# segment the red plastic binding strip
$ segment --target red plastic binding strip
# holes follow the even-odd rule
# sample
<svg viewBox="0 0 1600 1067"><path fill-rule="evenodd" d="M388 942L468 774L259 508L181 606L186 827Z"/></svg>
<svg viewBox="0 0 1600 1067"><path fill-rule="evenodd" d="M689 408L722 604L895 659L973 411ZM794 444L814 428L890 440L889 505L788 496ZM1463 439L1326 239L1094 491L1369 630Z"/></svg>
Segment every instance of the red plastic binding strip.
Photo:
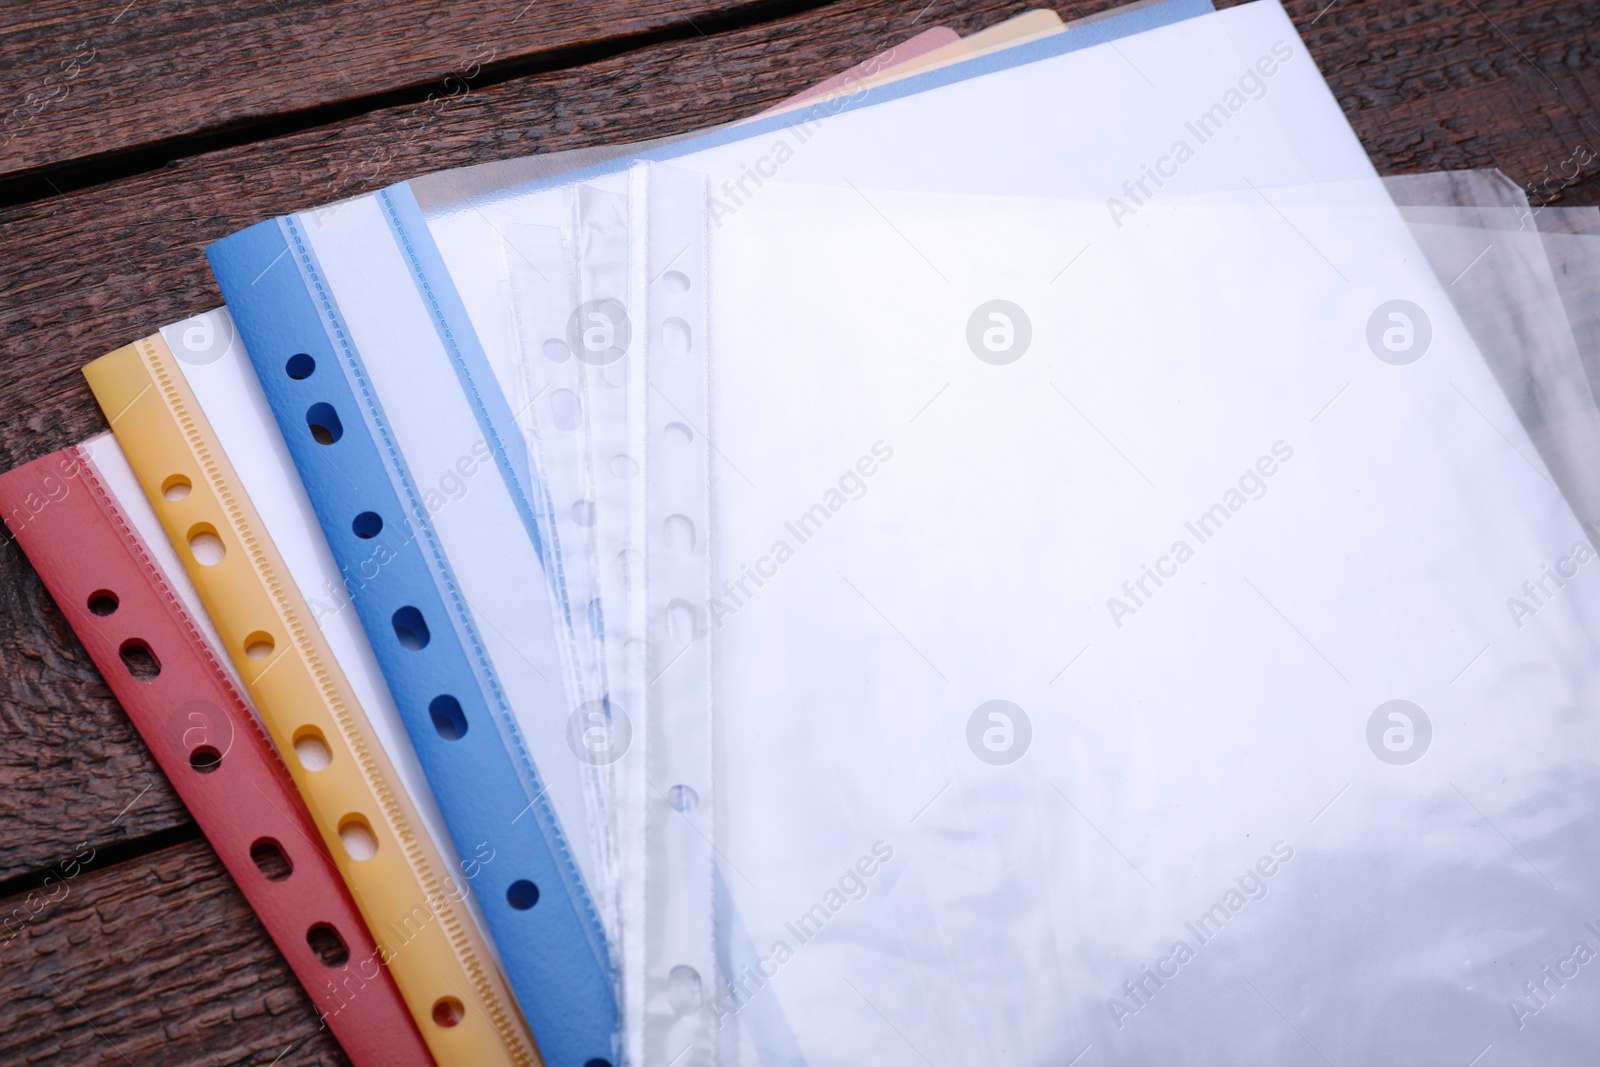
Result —
<svg viewBox="0 0 1600 1067"><path fill-rule="evenodd" d="M100 478L86 451L70 447L0 476L0 512L145 742L353 1063L360 1067L433 1067L430 1056L336 868L326 854L285 768L206 637Z"/></svg>

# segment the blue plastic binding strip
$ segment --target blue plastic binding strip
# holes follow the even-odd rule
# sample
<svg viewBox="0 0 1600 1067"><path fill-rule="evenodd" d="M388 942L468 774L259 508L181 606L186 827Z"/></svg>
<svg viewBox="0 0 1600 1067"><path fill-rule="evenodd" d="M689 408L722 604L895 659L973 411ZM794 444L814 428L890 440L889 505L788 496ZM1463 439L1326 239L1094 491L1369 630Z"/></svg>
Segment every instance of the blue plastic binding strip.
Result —
<svg viewBox="0 0 1600 1067"><path fill-rule="evenodd" d="M448 612L429 571L426 510L406 507L392 488L383 457L403 466L403 461L366 433L346 432L334 445L316 445L301 429L309 405L324 402L350 414L345 427L366 426L356 415L362 404L383 421L371 390L358 399L343 373L290 378L285 361L302 352L331 371L342 357L360 363L344 334L345 353L336 353L323 325L317 301L333 302L325 287L313 295L303 282L278 223L268 221L208 248L208 255L351 593L454 839L465 850L485 840L510 862L486 865L477 883L485 914L520 1002L549 1067L588 1067L616 1061L617 1014L599 922L579 880L563 846L551 847L545 834L508 826L505 812L529 807L513 757L502 745L466 651L454 640L435 640L419 652L407 652L393 639L392 614L406 606L443 620ZM515 424L496 389L466 315L408 188L401 184L380 197L387 219L465 389L494 448L498 469L542 558L552 561L533 520L540 490ZM724 143L813 121L823 115L870 105L1210 13L1210 0L1171 0L1062 34L903 80L851 97L643 151L635 157L665 161ZM436 727L429 707L446 695L455 699L470 728L456 741ZM627 166L626 158L529 183L532 189L592 178ZM520 911L507 900L513 881L533 880L542 890L538 906ZM381 516L384 530L369 540L352 532L355 515L369 512ZM361 487L354 498L343 478L330 478L318 448L338 449L337 466ZM391 556L370 580L366 575L381 544ZM540 818L560 834L546 800Z"/></svg>
<svg viewBox="0 0 1600 1067"><path fill-rule="evenodd" d="M470 855L485 841L497 859L484 865L473 884L515 993L548 1067L590 1067L617 1062L618 1015L601 926L546 796L526 792L527 752L509 753L492 717L509 713L482 690L470 654L459 640L435 574L450 578L419 496L407 507L390 476L414 487L393 444L368 432L367 412L387 439L386 421L370 387L358 394L350 381L365 382L365 373L325 284L308 288L300 267L315 268L308 247L293 248L281 222L270 220L209 247L209 258L415 748L457 848ZM319 445L302 431L313 404L329 404L345 430L335 443ZM404 609L420 612L436 637L420 650L403 648L396 634L394 616ZM528 907L528 882L538 887L537 903Z"/></svg>

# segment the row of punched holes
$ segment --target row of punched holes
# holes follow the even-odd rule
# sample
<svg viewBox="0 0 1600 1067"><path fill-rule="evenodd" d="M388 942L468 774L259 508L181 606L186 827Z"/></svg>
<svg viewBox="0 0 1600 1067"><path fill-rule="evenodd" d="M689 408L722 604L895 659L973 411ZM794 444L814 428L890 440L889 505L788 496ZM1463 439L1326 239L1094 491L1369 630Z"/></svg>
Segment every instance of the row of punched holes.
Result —
<svg viewBox="0 0 1600 1067"><path fill-rule="evenodd" d="M445 741L458 741L468 732L468 722L458 700L453 696L443 693L429 702L429 715L437 734ZM430 643L431 635L425 619L419 609L407 604L396 610L390 620L398 644L407 651L420 651ZM328 446L338 443L344 432L337 410L328 402L316 402L308 407L305 418L309 434L318 445ZM506 901L514 910L527 911L539 901L539 887L528 879L518 879L507 888ZM374 511L361 511L351 521L351 533L361 540L371 540L382 531L384 524L381 516ZM297 353L286 361L285 372L290 379L301 381L308 379L316 370L315 360L308 353ZM589 1060L583 1067L611 1067L606 1060ZM436 1004L433 1016L443 1025L454 1025L459 1016L447 1023L440 1018L440 1009ZM300 741L297 733L296 746L298 752Z"/></svg>
<svg viewBox="0 0 1600 1067"><path fill-rule="evenodd" d="M352 860L359 862L373 858L380 844L366 816L353 811L340 819L337 828L341 843ZM306 772L315 773L328 768L334 755L322 731L309 723L295 730L292 741L296 757ZM227 550L220 534L210 522L197 522L185 534L192 557L200 566L216 566L226 557ZM444 1029L459 1025L466 1017L466 1006L455 996L439 997L430 1008L433 1021ZM266 660L275 651L276 643L270 632L260 630L249 633L244 640L244 652L250 660ZM162 496L173 503L186 499L192 491L192 481L179 473L164 480L161 487ZM131 655L146 672L153 663L157 674L160 669L148 647L137 641L135 648L124 645L123 660L129 664ZM207 774L220 766L220 754L202 747L191 754L191 765ZM314 946L338 939L336 932L324 924L307 934ZM330 966L341 966L349 954L340 940L336 948L329 948L330 955L318 954ZM253 859L260 848L264 855L274 851L282 858L281 847L264 839L252 847ZM285 858L280 868L286 878L290 869ZM530 897L537 900L537 889L533 887Z"/></svg>
<svg viewBox="0 0 1600 1067"><path fill-rule="evenodd" d="M349 959L349 951L343 939L330 922L316 922L305 933L308 946L324 966L334 969L344 968ZM293 866L277 840L263 835L251 843L249 854L263 878L271 882L283 882L293 874ZM148 682L161 675L160 659L147 642L139 638L129 638L121 643L118 650L123 665L133 679ZM189 749L188 762L194 773L206 775L215 773L222 765L224 752L209 744L200 744ZM88 597L86 607L93 616L104 618L114 615L120 607L120 598L111 589L98 589Z"/></svg>

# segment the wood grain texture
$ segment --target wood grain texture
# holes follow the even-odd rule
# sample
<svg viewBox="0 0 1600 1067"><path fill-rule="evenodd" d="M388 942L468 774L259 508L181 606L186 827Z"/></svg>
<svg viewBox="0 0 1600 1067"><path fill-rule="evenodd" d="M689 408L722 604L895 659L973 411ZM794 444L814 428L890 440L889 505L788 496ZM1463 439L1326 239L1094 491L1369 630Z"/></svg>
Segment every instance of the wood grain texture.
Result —
<svg viewBox="0 0 1600 1067"><path fill-rule="evenodd" d="M850 0L817 12L755 29L672 43L578 68L519 79L462 96L443 105L386 109L299 134L203 154L126 180L0 211L0 397L18 398L0 406L0 468L7 468L105 428L78 370L82 364L163 324L217 305L221 301L202 254L207 244L264 218L378 188L430 170L608 141L629 141L747 115L926 26L913 24L927 0ZM944 21L960 30L974 30L1027 7L1022 2L985 0ZM1109 0L1080 5L1086 10L1112 6Z"/></svg>
<svg viewBox="0 0 1600 1067"><path fill-rule="evenodd" d="M77 369L88 359L220 300L201 253L206 244L263 218L383 186L433 169L682 131L748 114L931 24L969 33L1029 4L842 0L752 26L669 38L676 11L774 12L769 6L629 4L634 29L600 26L594 7L539 6L560 45L531 44L473 16L489 7L474 0L428 11L411 0L356 5L369 23L317 15L308 0L259 0L198 14L174 0L139 0L168 25L118 30L121 0L94 12L77 0L41 0L0 42L0 91L12 107L32 65L70 52L77 27L120 34L27 129L39 139L0 147L0 174L111 156L259 122L268 132L276 115L342 106L349 114L297 132L195 152L110 183L0 209L0 469L24 462L105 428ZM94 1030L102 1030L134 1064L270 1063L290 1040L305 1039L282 1063L344 1062L208 848L198 841L79 877L61 902L0 951L0 1062L126 1063ZM1497 165L1542 202L1600 204L1600 0L1289 0L1288 9L1381 173ZM186 827L181 807L15 545L0 549L0 877L59 864L84 840L100 848ZM490 39L533 69L440 101L383 96L444 77L462 47ZM224 39L257 88L238 96L213 42ZM317 66L318 56L342 55L354 87ZM1067 1L1061 11L1071 18L1112 6L1112 0ZM590 61L633 40L646 46ZM1575 169L1579 147L1594 161Z"/></svg>
<svg viewBox="0 0 1600 1067"><path fill-rule="evenodd" d="M190 817L17 545L0 531L0 652L0 775L0 882L28 871L43 870L72 856L80 842L103 848L188 824Z"/></svg>
<svg viewBox="0 0 1600 1067"><path fill-rule="evenodd" d="M1581 144L1600 156L1600 3L1595 0L1426 0L1417 4L1390 0L1291 0L1287 5L1321 70L1381 174L1497 166L1527 190L1543 189L1545 198L1561 195L1551 176L1563 174L1568 203L1595 204L1599 198L1600 157L1583 168L1565 167Z"/></svg>
<svg viewBox="0 0 1600 1067"><path fill-rule="evenodd" d="M30 896L23 894L0 900L0 918L20 911L35 916L9 942L0 932L0 1063L48 1067L81 1067L88 1064L192 1067L274 1063L302 1067L343 1067L349 1063L329 1032L322 1030L313 1007L210 847L195 841L104 870L83 873Z"/></svg>
<svg viewBox="0 0 1600 1067"><path fill-rule="evenodd" d="M477 82L554 64L576 54L616 50L670 34L698 36L702 28L712 33L731 17L753 17L773 0L591 0L579 5L536 0L369 0L331 5L318 0L236 0L198 5L186 0L136 0L87 5L80 0L37 0L7 7L0 16L0 177L104 158L123 151L249 125L366 98L460 94Z"/></svg>
<svg viewBox="0 0 1600 1067"><path fill-rule="evenodd" d="M201 154L122 181L0 211L0 468L73 443L105 426L77 370L84 362L147 331L220 302L201 250L210 242L263 218L375 188L428 170L684 130L748 114L933 23L971 32L1028 6L1015 2L925 6L925 0L848 0L756 27L660 44L628 55L505 82L446 101L380 109L312 130ZM1494 165L1556 203L1600 203L1599 161L1576 174L1568 164L1579 144L1598 150L1600 0L1423 0L1292 0L1288 8L1381 172ZM104 826L133 793L154 782L139 833L181 818L174 799L32 576L15 560L5 563L0 648L9 665L1 689L0 812L13 830L0 835L0 872L24 869L69 850L93 826ZM45 797L87 797L84 816L58 816ZM1073 17L1113 5L1097 0L1064 8Z"/></svg>
<svg viewBox="0 0 1600 1067"><path fill-rule="evenodd" d="M0 211L0 469L7 469L106 428L78 369L87 361L175 320L221 303L202 253L205 245L261 218L369 190L426 170L577 146L604 138L633 140L747 114L926 26L913 24L922 5L854 3L766 28L660 46L643 54L480 90L444 104L388 109L307 133L207 154L111 185ZM18 549L12 544L0 552L0 825L0 878L47 866L85 840L97 846L182 825L187 814ZM978 29L1027 6L1014 1L971 6L953 25L964 31ZM133 811L114 823L119 810L149 785Z"/></svg>
<svg viewBox="0 0 1600 1067"><path fill-rule="evenodd" d="M507 82L436 105L383 109L310 131L195 156L122 181L0 211L0 395L31 401L0 406L0 465L11 466L103 427L76 367L158 324L214 306L218 295L201 254L205 245L243 226L289 210L363 192L431 169L678 131L747 114L910 33L923 2L848 2L717 38L671 42L619 58ZM1580 143L1600 150L1596 119L1600 0L1485 0L1474 7L1454 0L1339 0L1311 25L1326 3L1294 0L1290 10L1308 31L1309 45L1381 172L1496 165L1526 186L1563 169ZM916 29L937 19L966 32L1024 7L1016 3L986 3L944 19L937 3ZM1592 203L1600 199L1600 155L1560 191L1559 203ZM1073 14L1111 6L1103 2L1074 5Z"/></svg>

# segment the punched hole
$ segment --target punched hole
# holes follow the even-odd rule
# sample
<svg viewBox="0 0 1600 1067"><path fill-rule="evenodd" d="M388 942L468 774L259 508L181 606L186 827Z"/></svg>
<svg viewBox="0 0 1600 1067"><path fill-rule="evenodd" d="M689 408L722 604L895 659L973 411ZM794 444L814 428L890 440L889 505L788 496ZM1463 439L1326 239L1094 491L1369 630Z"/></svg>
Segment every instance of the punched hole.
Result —
<svg viewBox="0 0 1600 1067"><path fill-rule="evenodd" d="M617 572L623 585L628 588L632 588L634 576L642 574L643 558L634 548L624 548L618 552L616 559Z"/></svg>
<svg viewBox="0 0 1600 1067"><path fill-rule="evenodd" d="M306 726L297 731L293 739L293 748L302 767L309 772L320 772L332 764L332 752L320 730L312 726Z"/></svg>
<svg viewBox="0 0 1600 1067"><path fill-rule="evenodd" d="M673 514L664 519L663 532L666 544L671 550L686 554L694 551L696 540L696 528L692 520L682 514Z"/></svg>
<svg viewBox="0 0 1600 1067"><path fill-rule="evenodd" d="M700 1009L702 1001L702 982L698 971L691 966L680 964L671 968L668 974L667 995L668 1002L675 1012L681 1015Z"/></svg>
<svg viewBox="0 0 1600 1067"><path fill-rule="evenodd" d="M597 1058L586 1061L583 1067L612 1067L611 1061Z"/></svg>
<svg viewBox="0 0 1600 1067"><path fill-rule="evenodd" d="M245 654L252 659L264 659L271 655L275 646L274 640L270 634L262 631L256 631L247 636L245 640Z"/></svg>
<svg viewBox="0 0 1600 1067"><path fill-rule="evenodd" d="M378 841L368 821L360 814L350 814L341 820L338 827L339 838L351 859L359 862L371 859L378 851Z"/></svg>
<svg viewBox="0 0 1600 1067"><path fill-rule="evenodd" d="M255 841L250 847L250 857L266 880L273 882L283 881L292 874L292 865L277 841L269 838L262 838Z"/></svg>
<svg viewBox="0 0 1600 1067"><path fill-rule="evenodd" d="M97 616L104 617L113 614L119 606L119 600L115 594L108 590L98 590L89 597L87 603L88 611Z"/></svg>
<svg viewBox="0 0 1600 1067"><path fill-rule="evenodd" d="M215 748L208 745L202 745L190 751L189 762L192 769L199 773L206 774L212 773L219 768L222 760L222 754Z"/></svg>
<svg viewBox="0 0 1600 1067"><path fill-rule="evenodd" d="M318 402L309 408L306 415L307 424L314 440L321 445L330 445L337 442L342 436L343 431L341 422L337 412L332 405L325 402Z"/></svg>
<svg viewBox="0 0 1600 1067"><path fill-rule="evenodd" d="M119 655L130 675L138 680L147 681L155 678L160 674L161 668L158 660L148 645L140 639L129 639L120 646Z"/></svg>
<svg viewBox="0 0 1600 1067"><path fill-rule="evenodd" d="M686 292L690 286L689 278L684 274L675 270L667 272L663 277L667 289L671 292L679 293Z"/></svg>
<svg viewBox="0 0 1600 1067"><path fill-rule="evenodd" d="M315 360L307 353L297 353L289 358L284 367L289 378L296 380L303 380L311 376L316 367Z"/></svg>
<svg viewBox="0 0 1600 1067"><path fill-rule="evenodd" d="M564 431L572 431L578 427L582 419L582 408L580 399L576 393L564 388L553 391L550 399L552 418L557 428Z"/></svg>
<svg viewBox="0 0 1600 1067"><path fill-rule="evenodd" d="M459 740L467 734L468 724L460 704L452 695L441 695L431 701L429 707L430 716L437 732L441 738L451 741Z"/></svg>
<svg viewBox="0 0 1600 1067"><path fill-rule="evenodd" d="M331 968L343 967L349 961L349 952L343 940L333 927L323 922L311 927L306 936L308 945L324 965Z"/></svg>
<svg viewBox="0 0 1600 1067"><path fill-rule="evenodd" d="M383 525L382 519L376 512L366 511L357 515L352 521L352 531L359 539L371 539L381 532Z"/></svg>
<svg viewBox="0 0 1600 1067"><path fill-rule="evenodd" d="M698 805L698 794L692 787L681 784L671 786L668 792L668 800L670 805L679 812L685 814L693 812Z"/></svg>
<svg viewBox="0 0 1600 1067"><path fill-rule="evenodd" d="M674 317L666 320L662 326L662 341L665 349L670 355L681 356L689 352L692 345L692 332L688 323L682 319Z"/></svg>
<svg viewBox="0 0 1600 1067"><path fill-rule="evenodd" d="M435 1024L443 1028L452 1028L460 1024L465 1016L463 1003L454 997L443 997L433 1005L432 1016Z"/></svg>
<svg viewBox="0 0 1600 1067"><path fill-rule="evenodd" d="M170 501L179 501L185 498L190 492L192 487L188 478L181 475L172 475L163 482L161 491L164 498Z"/></svg>
<svg viewBox="0 0 1600 1067"><path fill-rule="evenodd" d="M392 624L397 638L402 647L409 651L419 651L428 645L431 636L421 612L413 606L404 606L396 611L392 617Z"/></svg>
<svg viewBox="0 0 1600 1067"><path fill-rule="evenodd" d="M214 527L207 523L200 523L192 527L188 532L187 539L193 558L202 566L213 566L221 562L226 557L226 547Z"/></svg>
<svg viewBox="0 0 1600 1067"><path fill-rule="evenodd" d="M687 600L675 598L668 603L666 610L666 625L668 638L677 644L686 644L694 640L698 633L698 614L694 605Z"/></svg>
<svg viewBox="0 0 1600 1067"><path fill-rule="evenodd" d="M523 911L531 909L538 901L540 895L538 887L531 881L524 879L513 882L507 891L507 901L516 910Z"/></svg>

